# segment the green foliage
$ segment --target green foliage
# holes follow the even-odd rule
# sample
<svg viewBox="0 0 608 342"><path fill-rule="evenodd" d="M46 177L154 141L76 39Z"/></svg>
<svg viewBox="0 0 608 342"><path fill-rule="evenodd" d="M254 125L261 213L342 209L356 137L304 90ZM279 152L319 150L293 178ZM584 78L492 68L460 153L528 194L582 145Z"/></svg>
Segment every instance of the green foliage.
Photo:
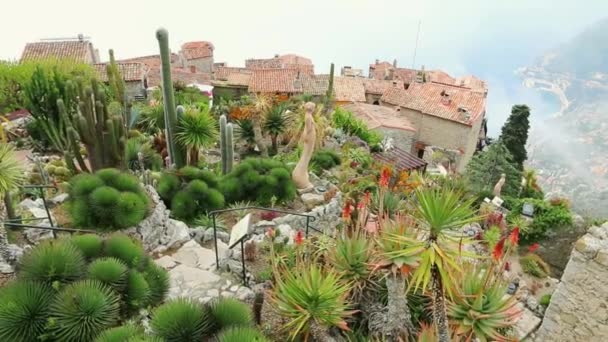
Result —
<svg viewBox="0 0 608 342"><path fill-rule="evenodd" d="M499 139L507 147L513 158L513 162L518 166L519 170L523 170L523 164L527 158L526 145L528 137L528 133L530 126L529 122L530 110L527 105L514 105L512 108L511 114L502 128L501 134Z"/></svg>
<svg viewBox="0 0 608 342"><path fill-rule="evenodd" d="M281 315L287 320L283 327L285 331L289 333L293 340L299 335L310 331L312 321L326 327L346 327L345 319L352 314L346 299L351 286L341 280L339 273L333 270L322 269L314 262L313 262L304 266L293 268L284 267L276 278L275 286L271 294L271 301Z"/></svg>
<svg viewBox="0 0 608 342"><path fill-rule="evenodd" d="M344 280L353 285L355 298L367 287L373 284L370 281L371 270L370 265L373 251L369 240L362 235L357 235L352 237L342 237L337 239L335 247L329 250L328 259L333 268L337 271Z"/></svg>
<svg viewBox="0 0 608 342"><path fill-rule="evenodd" d="M486 150L475 155L467 166L466 175L472 190L477 193L484 191L492 190L501 177L503 173L506 175L506 181L502 189L502 196L516 196L519 192L522 176L518 168L505 144L499 141L490 145Z"/></svg>
<svg viewBox="0 0 608 342"><path fill-rule="evenodd" d="M131 324L125 325L116 327L103 331L95 340L95 342L128 342L135 338L143 338L143 333L142 329L135 326Z"/></svg>
<svg viewBox="0 0 608 342"><path fill-rule="evenodd" d="M76 246L87 259L91 259L99 257L101 255L103 248L103 241L98 235L92 234L85 234L73 236L70 240L71 243Z"/></svg>
<svg viewBox="0 0 608 342"><path fill-rule="evenodd" d="M14 149L11 145L4 143L0 143L0 196L3 196L5 193L14 189L24 180L24 171L16 157Z"/></svg>
<svg viewBox="0 0 608 342"><path fill-rule="evenodd" d="M250 158L240 163L228 174L223 179L221 185L221 191L226 198L226 201L230 203L238 201L254 201L263 205L271 204L271 200L274 196L279 202L288 201L294 198L296 194L296 188L291 178L290 171L280 162L272 159Z"/></svg>
<svg viewBox="0 0 608 342"><path fill-rule="evenodd" d="M89 266L88 271L88 278L98 281L114 289L117 293L122 294L127 283L128 268L124 262L115 258L106 257L94 260Z"/></svg>
<svg viewBox="0 0 608 342"><path fill-rule="evenodd" d="M533 221L525 231L522 231L522 240L530 241L545 237L548 232L556 230L572 224L572 215L569 209L563 205L553 205L542 200L525 198L517 200L513 200L510 206L510 212L506 219L510 220L521 215L524 203L531 203L534 207L534 212Z"/></svg>
<svg viewBox="0 0 608 342"><path fill-rule="evenodd" d="M149 105L141 104L134 107L134 119L135 127L145 132L150 134L154 134L165 129L164 114L164 108L162 103L157 103Z"/></svg>
<svg viewBox="0 0 608 342"><path fill-rule="evenodd" d="M220 124L220 144L221 160L222 174L227 174L232 170L234 159L233 125L231 123L227 123L227 119L225 115L221 115L219 120Z"/></svg>
<svg viewBox="0 0 608 342"><path fill-rule="evenodd" d="M128 168L133 171L138 171L142 169L142 160L143 162L143 169L157 171L161 169L163 165L162 157L154 149L150 141L144 137L137 137L128 139L125 150L125 158ZM139 156L141 152L141 161Z"/></svg>
<svg viewBox="0 0 608 342"><path fill-rule="evenodd" d="M176 134L176 142L186 148L190 149L190 165L197 165L199 149L205 147L212 145L216 140L218 136L218 123L211 115L208 108L203 111L199 111L191 108L185 111L184 115L179 118Z"/></svg>
<svg viewBox="0 0 608 342"><path fill-rule="evenodd" d="M187 299L177 299L162 305L153 312L150 324L155 335L161 337L167 342L197 342L201 341L202 337L210 332L212 323L208 313L201 305Z"/></svg>
<svg viewBox="0 0 608 342"><path fill-rule="evenodd" d="M367 126L365 122L357 118L350 112L338 107L335 110L332 116L333 126L340 129L345 133L349 135L356 136L367 143L372 149L378 148L382 140L382 136L378 132L370 130Z"/></svg>
<svg viewBox="0 0 608 342"><path fill-rule="evenodd" d="M143 272L143 275L145 279L149 286L149 292L148 301L150 305L154 306L158 305L163 302L169 290L170 283L169 278L168 272L160 266L153 262L149 262Z"/></svg>
<svg viewBox="0 0 608 342"><path fill-rule="evenodd" d="M245 142L251 146L255 145L255 135L254 131L253 122L249 119L241 119L235 121L237 126L235 131L237 138Z"/></svg>
<svg viewBox="0 0 608 342"><path fill-rule="evenodd" d="M502 233L499 226L493 226L483 232L483 239L486 243L488 247L488 250L492 251L501 238Z"/></svg>
<svg viewBox="0 0 608 342"><path fill-rule="evenodd" d="M293 122L293 117L287 107L286 103L281 103L273 106L270 110L266 112L264 119L263 129L270 135L272 143L272 147L275 152L278 148L278 138L281 134L285 133Z"/></svg>
<svg viewBox="0 0 608 342"><path fill-rule="evenodd" d="M97 227L101 229L113 229L130 227L135 225L144 219L148 211L149 198L139 183L138 179L131 175L121 173L115 169L104 169L99 171L95 175L85 174L80 174L71 179L69 192L70 198L68 209L73 224L78 227Z"/></svg>
<svg viewBox="0 0 608 342"><path fill-rule="evenodd" d="M243 341L252 342L269 342L270 340L266 339L264 335L258 330L252 327L233 327L228 329L221 332L217 337L217 342L245 342Z"/></svg>
<svg viewBox="0 0 608 342"><path fill-rule="evenodd" d="M180 189L182 183L180 179L176 174L172 173L164 172L166 173L162 173L157 186L157 190L161 198L166 202L168 201L170 203L171 200Z"/></svg>
<svg viewBox="0 0 608 342"><path fill-rule="evenodd" d="M114 233L105 240L105 253L107 256L116 258L122 261L131 268L137 268L144 264L146 260L144 251L140 243L133 240L127 235L120 233Z"/></svg>
<svg viewBox="0 0 608 342"><path fill-rule="evenodd" d="M12 282L0 289L0 341L23 342L36 341L43 335L49 314L49 305L55 292L52 287L45 283L21 280Z"/></svg>
<svg viewBox="0 0 608 342"><path fill-rule="evenodd" d="M539 278L543 278L547 277L550 273L550 267L538 254L529 253L519 259L522 270L526 273L534 276Z"/></svg>
<svg viewBox="0 0 608 342"><path fill-rule="evenodd" d="M550 303L552 295L550 294L545 294L540 298L539 303L541 305L547 307Z"/></svg>
<svg viewBox="0 0 608 342"><path fill-rule="evenodd" d="M125 300L130 310L136 310L145 307L148 301L150 294L150 288L143 274L134 270L132 270L128 273Z"/></svg>
<svg viewBox="0 0 608 342"><path fill-rule="evenodd" d="M311 162L316 164L326 171L332 168L341 164L341 159L338 153L332 150L321 150L315 151L312 157Z"/></svg>
<svg viewBox="0 0 608 342"><path fill-rule="evenodd" d="M253 316L251 308L246 304L239 301L233 298L219 298L210 304L210 313L214 323L214 328L217 330L222 330L229 327L238 326L251 326L253 323Z"/></svg>
<svg viewBox="0 0 608 342"><path fill-rule="evenodd" d="M36 247L27 252L20 260L20 277L24 279L38 281L52 284L55 282L64 283L68 283L78 279L84 275L85 271L85 264L84 257L80 251L72 244L64 240L45 240Z"/></svg>

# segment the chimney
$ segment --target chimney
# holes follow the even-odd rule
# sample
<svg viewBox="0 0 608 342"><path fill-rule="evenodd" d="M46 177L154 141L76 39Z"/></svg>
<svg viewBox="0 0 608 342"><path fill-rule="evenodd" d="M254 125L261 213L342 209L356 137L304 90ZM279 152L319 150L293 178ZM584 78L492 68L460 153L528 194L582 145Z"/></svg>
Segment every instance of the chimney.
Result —
<svg viewBox="0 0 608 342"><path fill-rule="evenodd" d="M196 66L192 65L190 67L190 72L192 73L196 73Z"/></svg>
<svg viewBox="0 0 608 342"><path fill-rule="evenodd" d="M78 37L79 42L83 42L84 40L84 36L81 32L80 34L79 32Z"/></svg>
<svg viewBox="0 0 608 342"><path fill-rule="evenodd" d="M279 58L279 54L275 54L274 57L275 58Z"/></svg>
<svg viewBox="0 0 608 342"><path fill-rule="evenodd" d="M393 63L393 67L396 68L397 68L397 59L394 59Z"/></svg>
<svg viewBox="0 0 608 342"><path fill-rule="evenodd" d="M376 65L380 63L379 59L376 59L375 62Z"/></svg>
<svg viewBox="0 0 608 342"><path fill-rule="evenodd" d="M446 90L442 90L441 94L441 103L447 106L448 104L449 106L451 102L450 95Z"/></svg>

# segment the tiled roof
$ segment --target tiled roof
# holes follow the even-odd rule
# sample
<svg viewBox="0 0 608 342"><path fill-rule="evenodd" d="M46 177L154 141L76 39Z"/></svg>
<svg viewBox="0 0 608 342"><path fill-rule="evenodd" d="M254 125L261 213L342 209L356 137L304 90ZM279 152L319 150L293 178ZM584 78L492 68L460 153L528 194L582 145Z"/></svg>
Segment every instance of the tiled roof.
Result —
<svg viewBox="0 0 608 342"><path fill-rule="evenodd" d="M408 119L404 116L400 115L394 110L390 108L382 106L363 103L352 103L343 106L343 108L349 111L365 122L370 129L381 127L383 127L404 130L415 132L416 130Z"/></svg>
<svg viewBox="0 0 608 342"><path fill-rule="evenodd" d="M455 85L470 88L475 91L479 91L483 92L487 90L487 88L486 83L482 80L474 76L470 75L468 76L467 76L456 79L455 84Z"/></svg>
<svg viewBox="0 0 608 342"><path fill-rule="evenodd" d="M117 63L119 69L124 81L126 82L133 81L140 81L143 79L145 72L145 65L142 63ZM107 69L107 63L100 63L94 65L95 69L100 80L104 82L108 82Z"/></svg>
<svg viewBox="0 0 608 342"><path fill-rule="evenodd" d="M249 59L245 61L246 68L251 69L294 69L306 74L314 74L314 66L311 60L307 58L293 54L287 54L276 57L267 59Z"/></svg>
<svg viewBox="0 0 608 342"><path fill-rule="evenodd" d="M180 82L186 84L210 84L212 74L208 73L203 73L199 72L193 73L191 71L181 68L175 68L171 68L172 82ZM160 67L154 67L149 70L147 75L148 79L148 86L151 87L158 86L161 84Z"/></svg>
<svg viewBox="0 0 608 342"><path fill-rule="evenodd" d="M401 68L395 68L393 71L393 78L397 80L399 80L407 84L409 84L413 83L416 79L416 78L418 71L413 69Z"/></svg>
<svg viewBox="0 0 608 342"><path fill-rule="evenodd" d="M392 165L399 171L406 171L410 170L423 169L427 164L427 162L404 150L396 147L394 147L388 151L373 153L372 155L374 159L381 163Z"/></svg>
<svg viewBox="0 0 608 342"><path fill-rule="evenodd" d="M245 62L246 68L251 69L277 69L282 68L282 61L277 58L271 58L269 59L247 59Z"/></svg>
<svg viewBox="0 0 608 342"><path fill-rule="evenodd" d="M282 63L287 64L292 64L309 65L313 65L312 61L309 59L305 57L294 54L286 54L278 57L278 58Z"/></svg>
<svg viewBox="0 0 608 342"><path fill-rule="evenodd" d="M145 64L149 68L160 68L161 62L160 55L151 55L147 56L144 56L125 59L117 60L118 63L128 63L132 62ZM171 63L174 63L178 61L179 57L177 54L171 53Z"/></svg>
<svg viewBox="0 0 608 342"><path fill-rule="evenodd" d="M90 63L94 62L93 49L92 44L88 41L55 41L51 42L43 42L27 43L21 57L21 61L25 61L47 59L71 59L77 62Z"/></svg>
<svg viewBox="0 0 608 342"><path fill-rule="evenodd" d="M249 83L249 91L255 93L273 93L277 92L286 93L298 93L302 92L302 88L301 83L298 79L298 71L287 69L260 69L258 70L254 70Z"/></svg>
<svg viewBox="0 0 608 342"><path fill-rule="evenodd" d="M329 86L329 75L301 75L302 93L317 96L326 94Z"/></svg>
<svg viewBox="0 0 608 342"><path fill-rule="evenodd" d="M404 89L404 85L403 81L397 80L394 81L388 80L363 79L364 88L366 93L382 95L388 88L395 87L400 89Z"/></svg>
<svg viewBox="0 0 608 342"><path fill-rule="evenodd" d="M383 95L381 100L387 103L419 111L425 114L431 115L469 125L476 121L485 111L485 94L467 88L431 82L421 83L414 82L407 90L390 88Z"/></svg>
<svg viewBox="0 0 608 342"><path fill-rule="evenodd" d="M362 78L344 77L334 77L334 100L341 102L365 102L366 99L365 94L365 90Z"/></svg>
<svg viewBox="0 0 608 342"><path fill-rule="evenodd" d="M378 80L385 80L387 76L387 72L385 71L392 67L392 64L388 62L378 62L380 63L370 64L370 68L369 77Z"/></svg>
<svg viewBox="0 0 608 342"><path fill-rule="evenodd" d="M454 85L459 85L457 84L456 83L456 79L455 79L445 72L440 70L434 70L426 72L427 77L427 81L428 81L447 84Z"/></svg>
<svg viewBox="0 0 608 342"><path fill-rule="evenodd" d="M213 44L211 42L203 41L198 41L196 42L188 42L182 45L181 50L186 60L190 60L209 57L213 56L213 52L214 48Z"/></svg>
<svg viewBox="0 0 608 342"><path fill-rule="evenodd" d="M227 84L237 86L243 86L247 87L249 85L252 75L249 73L232 73L227 76L226 81Z"/></svg>
<svg viewBox="0 0 608 342"><path fill-rule="evenodd" d="M249 69L245 68L237 67L219 67L215 70L214 74L214 78L217 80L227 80L228 76L234 74L252 74L253 71Z"/></svg>

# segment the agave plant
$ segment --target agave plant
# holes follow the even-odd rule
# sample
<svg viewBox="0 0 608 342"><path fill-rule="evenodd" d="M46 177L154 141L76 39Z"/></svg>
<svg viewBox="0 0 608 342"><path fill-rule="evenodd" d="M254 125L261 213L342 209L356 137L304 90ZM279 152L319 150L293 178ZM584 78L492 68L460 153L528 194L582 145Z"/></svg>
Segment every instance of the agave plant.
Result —
<svg viewBox="0 0 608 342"><path fill-rule="evenodd" d="M54 340L70 342L91 341L102 331L115 325L119 318L120 300L119 296L107 286L95 280L83 280L69 285L60 292L50 306L49 328Z"/></svg>
<svg viewBox="0 0 608 342"><path fill-rule="evenodd" d="M45 282L51 284L55 282L64 283L68 283L78 279L85 273L85 262L82 253L73 245L65 240L45 240L35 248L26 253L20 261L20 276L25 279Z"/></svg>
<svg viewBox="0 0 608 342"><path fill-rule="evenodd" d="M176 136L176 141L189 149L189 164L194 166L198 164L199 149L214 144L219 134L218 131L218 122L210 115L208 107L204 110L200 111L192 109L188 109L180 119Z"/></svg>
<svg viewBox="0 0 608 342"><path fill-rule="evenodd" d="M49 305L55 293L54 289L49 285L41 282L25 281L15 281L0 289L0 340L20 342L37 341L41 337L45 330L49 314Z"/></svg>
<svg viewBox="0 0 608 342"><path fill-rule="evenodd" d="M128 274L127 281L125 297L128 307L132 310L136 310L145 307L148 301L150 294L150 287L145 278L143 274L135 270L131 270Z"/></svg>
<svg viewBox="0 0 608 342"><path fill-rule="evenodd" d="M161 305L153 312L152 319L150 324L154 334L167 342L197 342L201 341L202 337L209 333L212 327L212 323L208 313L201 305L187 299L178 299Z"/></svg>
<svg viewBox="0 0 608 342"><path fill-rule="evenodd" d="M335 244L329 251L327 256L329 262L335 270L339 272L342 278L349 283L353 284L352 297L354 302L359 302L357 300L365 289L376 285L371 276L372 273L371 262L373 250L370 241L361 233L357 233L350 237L343 236L337 239Z"/></svg>
<svg viewBox="0 0 608 342"><path fill-rule="evenodd" d="M272 107L266 114L264 118L264 128L266 132L270 135L273 150L277 152L278 144L278 139L279 135L285 133L291 124L292 118L291 112L287 109L287 105L283 102Z"/></svg>
<svg viewBox="0 0 608 342"><path fill-rule="evenodd" d="M500 341L508 339L501 332L515 324L521 313L516 307L517 301L515 297L506 295L507 286L501 279L488 283L484 274L488 271L470 265L464 268L464 272L458 274L458 286L461 290L448 305L448 316L459 340L471 341L475 338L482 342L491 341Z"/></svg>
<svg viewBox="0 0 608 342"><path fill-rule="evenodd" d="M210 313L216 329L219 330L234 326L251 326L253 323L253 316L251 308L247 305L233 298L221 298L210 304Z"/></svg>
<svg viewBox="0 0 608 342"><path fill-rule="evenodd" d="M131 324L127 324L122 326L116 327L103 331L95 340L95 342L121 342L125 341L129 342L135 339L144 337L143 329Z"/></svg>
<svg viewBox="0 0 608 342"><path fill-rule="evenodd" d="M264 335L258 330L252 327L244 327L233 327L223 331L217 336L217 342L243 342L245 341L250 342L269 342L270 340L266 339Z"/></svg>
<svg viewBox="0 0 608 342"><path fill-rule="evenodd" d="M327 330L331 327L337 327L344 330L349 330L345 319L355 313L350 310L346 299L352 286L341 280L337 271L324 269L312 262L306 265L301 265L294 268L283 268L276 278L276 283L271 295L271 300L279 314L289 320L283 327L293 340L302 333L306 341L312 336L315 340L322 341L326 340Z"/></svg>

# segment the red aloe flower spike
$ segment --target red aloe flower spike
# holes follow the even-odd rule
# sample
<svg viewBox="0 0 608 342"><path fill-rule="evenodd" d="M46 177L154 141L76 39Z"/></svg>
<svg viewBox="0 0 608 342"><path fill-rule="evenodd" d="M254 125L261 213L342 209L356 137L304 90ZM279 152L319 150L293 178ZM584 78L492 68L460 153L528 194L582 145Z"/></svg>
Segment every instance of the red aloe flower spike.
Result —
<svg viewBox="0 0 608 342"><path fill-rule="evenodd" d="M297 231L296 235L294 239L295 244L299 246L300 245L303 243L304 239L304 237L302 231Z"/></svg>
<svg viewBox="0 0 608 342"><path fill-rule="evenodd" d="M518 244L519 240L519 227L515 227L512 232L511 232L509 237L510 243L514 246Z"/></svg>
<svg viewBox="0 0 608 342"><path fill-rule="evenodd" d="M343 219L348 220L350 220L352 211L352 207L351 206L350 201L347 200L343 209L342 214Z"/></svg>
<svg viewBox="0 0 608 342"><path fill-rule="evenodd" d="M492 255L494 259L494 260L498 261L502 258L505 241L505 237L501 238L494 248Z"/></svg>
<svg viewBox="0 0 608 342"><path fill-rule="evenodd" d="M366 190L364 200L366 204L369 204L371 201L371 194L368 190L367 192Z"/></svg>
<svg viewBox="0 0 608 342"><path fill-rule="evenodd" d="M391 173L390 169L386 166L385 165L382 169L380 178L379 185L384 188L388 187L389 181L390 181Z"/></svg>
<svg viewBox="0 0 608 342"><path fill-rule="evenodd" d="M533 253L541 246L537 243L535 243L531 245L528 248L528 249L530 253Z"/></svg>

